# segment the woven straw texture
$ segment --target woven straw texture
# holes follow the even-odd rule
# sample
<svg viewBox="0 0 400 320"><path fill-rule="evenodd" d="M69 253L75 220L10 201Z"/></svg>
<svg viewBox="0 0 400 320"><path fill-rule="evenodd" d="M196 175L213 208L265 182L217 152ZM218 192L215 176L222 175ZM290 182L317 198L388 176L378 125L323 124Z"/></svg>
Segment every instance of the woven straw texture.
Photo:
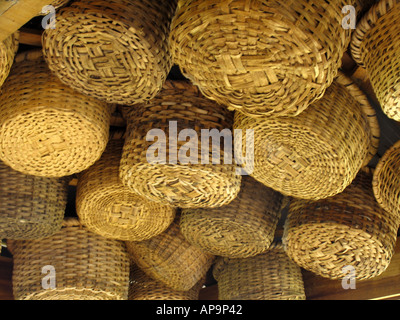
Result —
<svg viewBox="0 0 400 320"><path fill-rule="evenodd" d="M204 282L204 279L202 279L191 289L187 291L180 291L174 290L166 286L162 283L152 279L144 273L141 269L134 265L131 268L131 274L129 292L129 300L179 300L184 301L199 300L200 291Z"/></svg>
<svg viewBox="0 0 400 320"><path fill-rule="evenodd" d="M351 52L354 59L367 70L370 81L382 108L384 113L390 118L400 122L400 105L399 103L400 95L400 26L397 22L400 18L400 1L396 0L382 0L375 4L359 23L354 33L351 45Z"/></svg>
<svg viewBox="0 0 400 320"><path fill-rule="evenodd" d="M205 96L227 106L231 109L238 110L252 117L294 116L299 114L313 102L322 97L326 89L332 82L341 64L342 57L350 42L352 32L342 27L343 15L341 11L344 6L350 4L358 5L357 1L332 0L328 1L293 0L288 1L236 0L180 0L177 12L172 24L171 37L171 45L174 62L180 66L183 72L192 82L200 87Z"/></svg>
<svg viewBox="0 0 400 320"><path fill-rule="evenodd" d="M129 260L124 243L116 240L105 239L88 231L74 218L66 218L61 231L51 237L42 240L24 241L9 241L8 246L12 252L14 261L13 278L13 287L15 300L127 300L129 285ZM56 280L54 289L43 289L41 280L48 284L45 278L47 273L41 274L44 266L54 266Z"/></svg>
<svg viewBox="0 0 400 320"><path fill-rule="evenodd" d="M126 242L127 247L131 260L144 272L153 279L163 283L167 286L175 290L182 291L187 291L194 287L206 274L214 261L215 257L193 246L186 241L179 228L179 216L176 219L164 233L145 241L137 242Z"/></svg>
<svg viewBox="0 0 400 320"><path fill-rule="evenodd" d="M72 0L55 0L49 5L51 5L57 10L58 10L64 7L69 4ZM49 13L47 12L43 12L43 10L38 14L42 15L46 15Z"/></svg>
<svg viewBox="0 0 400 320"><path fill-rule="evenodd" d="M63 222L67 201L68 183L68 179L64 178L47 178L25 175L12 169L0 161L0 239L16 239L20 240L39 239L47 237L52 235L60 230Z"/></svg>
<svg viewBox="0 0 400 320"><path fill-rule="evenodd" d="M273 243L267 252L250 258L242 259L218 258L213 270L213 274L218 283L219 300L305 300L304 285L301 270L295 263L291 261L285 253L280 243Z"/></svg>
<svg viewBox="0 0 400 320"><path fill-rule="evenodd" d="M16 54L19 47L19 31L7 37L3 42L0 42L0 87L1 87L9 74L11 68Z"/></svg>
<svg viewBox="0 0 400 320"><path fill-rule="evenodd" d="M43 58L40 51L35 50L17 56L10 75L4 85L2 94L0 98L0 158L8 165L14 169L28 175L51 177L59 177L71 175L83 171L95 163L100 157L106 146L108 140L111 112L112 106L79 93L61 83L56 77L51 75Z"/></svg>
<svg viewBox="0 0 400 320"><path fill-rule="evenodd" d="M181 230L187 241L196 246L213 255L234 258L247 258L265 252L269 247L273 240L278 221L280 218L283 201L283 196L279 193L272 190L266 187L249 176L243 176L241 190L237 197L230 204L217 208L212 209L208 208L188 209L183 210L180 225Z"/></svg>
<svg viewBox="0 0 400 320"><path fill-rule="evenodd" d="M297 199L292 201L290 207L284 230L283 241L288 256L301 267L329 279L342 279L346 274L342 269L347 266L355 267L355 279L360 280L369 279L380 275L388 266L393 255L400 220L398 215L387 212L381 208L375 200L372 189L372 174L361 170L353 183L342 193L333 197L315 202Z"/></svg>
<svg viewBox="0 0 400 320"><path fill-rule="evenodd" d="M283 117L279 119L257 119L245 116L241 113L236 113L234 128L243 130L242 141L236 139L235 146L238 150L243 149L243 153L239 153L239 159L248 152L247 157L254 156L254 169L251 175L256 179L267 186L280 192L285 195L303 199L316 200L332 196L341 192L352 182L358 171L372 159L379 145L380 130L374 110L369 103L366 96L344 75L340 74L326 92L323 98L318 101L297 117ZM246 129L254 129L254 152L245 150Z"/></svg>
<svg viewBox="0 0 400 320"><path fill-rule="evenodd" d="M91 231L105 237L110 238L127 241L139 241L146 240L161 233L167 229L174 219L175 215L175 209L169 206L149 201L145 198L129 191L122 183L119 178L119 167L124 141L120 140L110 140L108 145L100 160L79 176L77 188L76 202L77 212L81 222Z"/></svg>
<svg viewBox="0 0 400 320"><path fill-rule="evenodd" d="M128 125L127 134L120 167L120 176L122 181L130 190L151 200L183 208L208 207L217 207L231 202L237 195L240 189L241 176L236 173L236 164L228 164L225 160L225 143L228 139L221 143L220 148L211 145L211 140L201 143L205 135L202 130L206 131L215 129L221 132L225 129L231 130L233 122L233 115L226 108L204 98L196 87L184 81L167 81L161 93L149 103L127 110L126 115ZM165 137L165 143L161 140L162 136L151 141L152 129L160 131ZM188 129L192 129L198 137L191 137L189 143L186 136L180 136ZM158 158L165 152L165 161L158 161L154 149L158 147ZM175 122L177 133L172 131ZM190 150L191 155L187 156L186 150ZM212 158L215 150L216 156ZM205 156L201 157L204 150ZM155 158L151 157L154 152Z"/></svg>
<svg viewBox="0 0 400 320"><path fill-rule="evenodd" d="M126 0L87 0L83 1L75 1L67 7L61 10L57 17L57 28L45 30L43 37L43 51L50 68L62 81L78 91L108 102L129 105L143 102L152 98L158 93L170 70L172 63L168 38L171 20L176 8L176 0L167 0L163 1L151 0L134 1Z"/></svg>

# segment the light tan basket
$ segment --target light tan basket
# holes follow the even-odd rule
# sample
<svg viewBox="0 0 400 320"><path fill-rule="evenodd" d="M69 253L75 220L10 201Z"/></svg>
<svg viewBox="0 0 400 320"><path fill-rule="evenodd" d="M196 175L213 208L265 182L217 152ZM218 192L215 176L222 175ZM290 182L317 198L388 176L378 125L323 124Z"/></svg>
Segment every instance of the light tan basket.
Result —
<svg viewBox="0 0 400 320"><path fill-rule="evenodd" d="M58 10L68 5L72 0L54 0L49 4L54 7L55 10ZM46 15L50 13L48 12L43 12L43 10L38 14L41 15ZM57 18L57 16L54 17Z"/></svg>
<svg viewBox="0 0 400 320"><path fill-rule="evenodd" d="M1 87L8 76L14 60L16 54L19 47L19 31L7 37L3 42L0 42L0 88L2 91Z"/></svg>

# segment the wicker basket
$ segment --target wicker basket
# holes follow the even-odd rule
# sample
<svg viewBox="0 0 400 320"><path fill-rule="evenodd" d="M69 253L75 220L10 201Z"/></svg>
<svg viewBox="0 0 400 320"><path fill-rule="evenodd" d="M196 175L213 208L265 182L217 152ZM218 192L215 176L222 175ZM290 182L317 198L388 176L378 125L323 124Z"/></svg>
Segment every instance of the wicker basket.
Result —
<svg viewBox="0 0 400 320"><path fill-rule="evenodd" d="M200 88L205 96L227 106L231 109L238 110L252 117L296 116L322 96L337 74L342 57L350 42L352 32L342 27L343 14L341 10L345 5L352 4L360 9L358 1L332 0L328 1L292 0L288 1L234 0L230 1L212 0L179 0L177 12L172 24L171 37L171 45L174 62L180 66L184 75Z"/></svg>
<svg viewBox="0 0 400 320"><path fill-rule="evenodd" d="M184 301L199 300L200 291L205 281L206 280L202 279L191 289L187 291L180 291L174 290L166 286L162 283L152 279L144 273L141 269L134 265L131 268L131 275L129 291L129 300L179 300Z"/></svg>
<svg viewBox="0 0 400 320"><path fill-rule="evenodd" d="M50 5L51 5L56 9L54 10L58 10L68 5L72 0L53 0ZM45 15L49 14L47 12L43 12L43 10L38 14L41 15ZM57 18L56 16L55 18Z"/></svg>
<svg viewBox="0 0 400 320"><path fill-rule="evenodd" d="M56 77L51 75L43 58L40 51L35 50L18 55L10 75L3 86L3 92L0 98L0 158L12 168L25 174L48 177L59 177L71 175L83 171L95 163L100 157L106 146L108 139L112 106L81 94L62 84Z"/></svg>
<svg viewBox="0 0 400 320"><path fill-rule="evenodd" d="M8 76L14 60L16 54L19 47L19 31L6 38L3 42L0 42L0 88Z"/></svg>
<svg viewBox="0 0 400 320"><path fill-rule="evenodd" d="M100 160L80 175L78 180L76 200L77 212L81 222L91 231L108 238L126 241L139 241L146 240L161 233L167 229L174 219L175 215L175 208L150 201L145 198L129 191L122 184L119 178L119 167L124 141L120 140L110 140L108 145Z"/></svg>
<svg viewBox="0 0 400 320"><path fill-rule="evenodd" d="M292 201L290 207L284 230L283 241L288 256L301 267L326 278L333 279L344 278L347 273L343 271L344 267L351 266L356 270L355 279L360 280L368 279L378 276L386 269L390 262L394 252L400 220L400 216L383 210L374 199L372 188L372 174L361 170L353 183L342 193L333 197L315 202L297 199Z"/></svg>
<svg viewBox="0 0 400 320"><path fill-rule="evenodd" d="M61 11L57 16L57 28L45 30L43 37L43 51L50 68L63 82L78 91L108 102L127 105L131 105L149 100L159 92L172 66L168 37L171 20L176 8L176 0L167 0L163 1L153 0L132 1L128 0L87 0L83 1L75 1Z"/></svg>
<svg viewBox="0 0 400 320"><path fill-rule="evenodd" d="M254 257L243 259L235 259L219 257L214 266L213 274L218 283L219 300L305 300L304 284L300 267L290 260L284 251L281 243L274 242L268 251Z"/></svg>
<svg viewBox="0 0 400 320"><path fill-rule="evenodd" d="M14 266L13 273L13 292L16 300L127 300L129 285L129 259L124 243L116 240L109 240L88 231L74 218L66 218L61 231L51 237L42 240L24 241L9 241L8 246L13 255ZM55 288L46 288L52 281L46 281L52 274L48 272L42 273L44 267L48 267L55 272Z"/></svg>
<svg viewBox="0 0 400 320"><path fill-rule="evenodd" d="M233 115L222 106L210 101L202 96L196 87L184 81L167 81L161 93L149 103L128 110L125 115L128 123L127 134L120 167L120 176L122 181L130 190L151 200L183 208L208 207L217 207L231 202L237 195L240 189L241 176L237 174L234 161L230 164L225 162L225 141L218 150L209 146L209 154L202 148L206 145L201 142L205 136L203 131L232 129ZM199 146L194 152L190 151L189 159L182 159L181 152L187 145L186 139L177 139L179 135L187 129L193 129L197 135L191 142L195 141ZM165 144L160 140L156 141L160 146L158 152L159 157L165 150L165 158L163 162L153 158L150 151L157 144L148 137L152 130L157 130L166 135ZM216 151L218 158L211 154ZM172 127L176 124L176 134ZM203 150L205 154L202 158ZM209 164L204 163L208 160Z"/></svg>
<svg viewBox="0 0 400 320"><path fill-rule="evenodd" d="M400 1L396 0L381 0L371 8L359 23L354 33L351 45L351 52L355 61L366 69L373 88L384 112L389 118L400 121L400 76L399 72L400 62L400 51L399 47L400 39L400 28L399 23L394 23L400 19Z"/></svg>
<svg viewBox="0 0 400 320"><path fill-rule="evenodd" d="M126 242L129 254L132 261L151 278L165 284L169 288L180 291L187 291L191 289L204 277L214 261L215 257L193 246L186 241L179 228L179 216L176 219L164 233L145 241L137 242Z"/></svg>
<svg viewBox="0 0 400 320"><path fill-rule="evenodd" d="M284 117L277 119L257 119L245 116L241 113L236 113L234 128L243 130L243 142L236 140L235 144L241 143L244 147L246 136L245 129L254 129L254 166L252 176L267 186L285 195L303 199L316 200L332 196L341 192L351 183L362 166L368 164L376 152L379 145L380 128L374 111L363 92L345 76L341 72L332 85L328 88L324 97L315 103L297 117Z"/></svg>
<svg viewBox="0 0 400 320"><path fill-rule="evenodd" d="M181 231L187 241L196 246L213 255L234 258L247 258L264 252L268 249L274 238L274 234L281 214L281 209L283 202L283 196L279 193L272 190L264 186L249 176L243 176L241 190L238 196L229 204L219 208L211 209L207 208L189 209L183 210L180 225Z"/></svg>
<svg viewBox="0 0 400 320"><path fill-rule="evenodd" d="M20 240L41 239L52 235L61 229L67 203L68 185L68 178L48 178L25 175L12 169L0 161L0 239L16 239Z"/></svg>

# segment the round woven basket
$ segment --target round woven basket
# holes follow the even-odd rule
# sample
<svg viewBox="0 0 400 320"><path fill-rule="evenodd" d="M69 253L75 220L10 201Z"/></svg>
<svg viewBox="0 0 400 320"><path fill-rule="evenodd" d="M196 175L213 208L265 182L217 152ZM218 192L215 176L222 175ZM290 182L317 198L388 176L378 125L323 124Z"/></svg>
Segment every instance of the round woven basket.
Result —
<svg viewBox="0 0 400 320"><path fill-rule="evenodd" d="M254 167L251 175L256 179L267 186L287 196L304 199L316 200L332 196L341 192L351 183L362 166L366 166L375 154L379 145L380 128L374 111L364 93L344 75L340 73L333 83L327 90L323 98L316 102L300 115L296 117L282 117L278 119L255 119L238 112L236 113L234 128L243 130L242 141L236 139L235 143L238 149L242 148L243 152L238 154L240 159L246 152L244 148L247 130L254 130L254 151L247 151L250 156L254 156Z"/></svg>
<svg viewBox="0 0 400 320"><path fill-rule="evenodd" d="M268 251L262 254L252 257L244 259L218 258L213 269L213 274L218 283L218 288L219 300L305 300L305 296L304 285L301 270L295 263L291 261L285 253L281 243L274 242Z"/></svg>
<svg viewBox="0 0 400 320"><path fill-rule="evenodd" d="M53 178L37 177L23 174L12 169L0 161L0 239L16 239L20 240L41 239L52 235L61 229L67 203L68 185L68 178Z"/></svg>
<svg viewBox="0 0 400 320"><path fill-rule="evenodd" d="M53 0L50 5L54 7L55 10L58 10L64 7L69 4L72 0ZM43 12L43 10L38 14L41 15L46 15L50 12ZM56 16L55 18L57 18Z"/></svg>
<svg viewBox="0 0 400 320"><path fill-rule="evenodd" d="M100 159L92 166L81 174L79 176L77 188L76 203L77 213L81 222L91 231L107 238L128 241L141 241L146 240L161 233L167 229L174 219L175 215L175 209L169 206L150 201L143 197L129 191L122 183L119 178L119 167L124 141L120 139L118 140L110 140L108 146Z"/></svg>
<svg viewBox="0 0 400 320"><path fill-rule="evenodd" d="M49 71L40 51L35 50L18 55L10 75L3 86L3 92L0 98L0 158L12 168L25 174L48 177L59 177L71 175L83 171L95 163L100 157L106 146L108 139L112 106L77 92L63 84L54 76Z"/></svg>
<svg viewBox="0 0 400 320"><path fill-rule="evenodd" d="M342 9L345 5L352 4L360 9L358 1L333 0L325 1L295 0L286 1L210 0L179 0L178 9L171 27L171 45L174 62L180 66L184 75L200 88L204 95L235 110L239 110L249 116L256 117L297 116L313 102L322 97L327 87L331 84L341 65L341 59L350 42L351 30L342 27L343 14Z"/></svg>
<svg viewBox="0 0 400 320"><path fill-rule="evenodd" d="M343 193L317 202L295 199L291 203L284 229L283 242L288 256L301 267L326 278L333 279L341 279L347 275L343 268L350 266L355 269L355 279L360 280L368 279L378 276L386 269L390 262L394 252L400 220L400 216L382 209L375 200L372 188L372 173L361 171L353 182Z"/></svg>
<svg viewBox="0 0 400 320"><path fill-rule="evenodd" d="M249 176L243 176L242 181L241 190L237 197L230 204L217 208L212 209L208 208L186 209L182 211L182 216L180 222L181 231L187 241L196 246L213 255L234 258L244 258L251 257L266 251L269 247L273 240L278 221L280 218L283 201L283 196L279 193L272 190L266 187Z"/></svg>
<svg viewBox="0 0 400 320"><path fill-rule="evenodd" d="M200 291L204 283L204 279L201 279L194 287L187 291L180 291L174 290L166 286L162 283L152 279L144 273L141 269L134 265L131 268L131 275L129 291L129 296L128 300L179 300L184 301L199 300Z"/></svg>
<svg viewBox="0 0 400 320"><path fill-rule="evenodd" d="M187 291L191 289L204 277L214 261L214 256L209 254L187 242L181 232L179 226L179 216L164 233L145 241L137 242L126 242L127 247L131 260L144 272L153 279L158 281L175 290L182 291Z"/></svg>
<svg viewBox="0 0 400 320"><path fill-rule="evenodd" d="M212 139L202 142L208 131L212 137L211 129L223 133L232 128L233 116L226 108L204 98L196 87L184 81L167 81L159 95L147 104L138 106L126 111L128 127L120 168L120 176L122 181L130 190L151 200L183 208L208 207L217 207L231 202L237 195L240 189L241 176L237 174L233 157L229 157L224 144L230 139L222 139L220 146L212 145ZM187 136L180 136L189 130L195 135L187 143ZM194 146L194 150L190 147L190 156L186 155L189 145ZM157 137L152 139L153 132ZM163 152L165 157L161 159ZM157 146L158 150L154 151Z"/></svg>
<svg viewBox="0 0 400 320"><path fill-rule="evenodd" d="M43 51L50 68L63 82L78 91L108 102L127 105L131 105L149 100L159 92L172 66L168 37L171 20L176 8L176 0L161 1L153 0L134 1L126 0L87 0L73 2L67 7L61 10L57 16L57 28L45 30L43 37Z"/></svg>
<svg viewBox="0 0 400 320"><path fill-rule="evenodd" d="M16 54L19 47L19 32L16 32L5 39L4 41L0 42L0 88L8 76L14 60Z"/></svg>
<svg viewBox="0 0 400 320"><path fill-rule="evenodd" d="M394 22L400 20L400 2L391 0L381 0L370 9L368 13L364 15L353 35L351 46L351 52L354 59L357 63L366 69L373 88L376 94L378 100L384 112L390 118L400 122L400 75L399 71L400 65L400 28L399 24Z"/></svg>
<svg viewBox="0 0 400 320"><path fill-rule="evenodd" d="M61 230L51 237L45 239L29 241L11 241L7 243L13 255L14 266L13 273L13 292L16 300L127 300L129 285L129 259L124 243L116 240L106 239L90 232L85 228L74 218L66 218ZM50 279L53 274L55 278L54 288Z"/></svg>

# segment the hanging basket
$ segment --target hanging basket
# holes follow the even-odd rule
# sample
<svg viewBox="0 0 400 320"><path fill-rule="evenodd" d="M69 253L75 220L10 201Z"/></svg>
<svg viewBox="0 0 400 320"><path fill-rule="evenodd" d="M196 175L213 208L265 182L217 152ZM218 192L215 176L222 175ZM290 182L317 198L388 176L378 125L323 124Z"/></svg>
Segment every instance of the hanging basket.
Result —
<svg viewBox="0 0 400 320"><path fill-rule="evenodd" d="M316 102L300 115L296 117L284 117L277 119L255 119L236 112L234 129L241 129L243 133L242 140L235 140L235 147L244 151L238 154L241 162L244 155L254 157L254 165L251 175L257 180L269 187L287 196L304 199L317 200L340 193L351 183L362 166L366 166L375 154L379 145L380 130L375 111L371 106L363 92L345 76L340 73L321 100ZM254 130L254 151L244 148L247 134L247 130Z"/></svg>
<svg viewBox="0 0 400 320"><path fill-rule="evenodd" d="M14 60L16 54L19 47L19 31L7 37L3 42L0 42L0 89L3 90L1 87L8 76Z"/></svg>
<svg viewBox="0 0 400 320"><path fill-rule="evenodd" d="M282 205L284 200L282 195L266 187L249 176L243 176L242 181L241 190L237 197L230 204L217 208L212 209L208 208L188 209L183 210L180 225L181 230L187 241L196 246L213 255L234 258L247 258L265 252L269 247L273 240L277 224L280 218Z"/></svg>
<svg viewBox="0 0 400 320"><path fill-rule="evenodd" d="M18 55L11 73L4 85L0 99L0 158L13 169L29 175L49 177L57 177L68 176L83 171L95 163L100 157L108 141L110 121L112 106L79 93L59 82L56 77L51 75L43 58L40 51L35 50Z"/></svg>
<svg viewBox="0 0 400 320"><path fill-rule="evenodd" d="M107 239L92 233L82 226L76 218L65 218L62 230L47 239L29 241L12 241L8 244L14 260L13 279L13 292L16 300L127 300L129 285L129 260L124 243L116 240ZM55 278L55 284L50 279L53 274Z"/></svg>
<svg viewBox="0 0 400 320"><path fill-rule="evenodd" d="M144 105L140 105L126 111L125 115L128 125L127 132L120 168L120 177L124 185L134 192L150 200L183 208L208 207L217 207L231 202L237 195L240 189L241 176L236 172L238 168L234 163L233 154L226 153L225 142L229 142L229 138L222 139L220 147L211 146L212 139L204 141L205 131L212 135L211 130L216 130L220 133L232 129L233 115L222 106L210 101L202 96L196 87L184 81L167 81L162 91L155 99ZM190 143L186 141L188 129L193 135L190 139ZM186 152L189 143L190 156ZM226 147L232 149L232 143Z"/></svg>
<svg viewBox="0 0 400 320"><path fill-rule="evenodd" d="M204 277L214 261L214 256L210 255L195 247L186 241L179 228L179 218L177 218L164 233L145 241L137 242L126 242L129 254L132 261L144 272L153 279L163 283L169 288L180 291L187 291L191 289Z"/></svg>
<svg viewBox="0 0 400 320"><path fill-rule="evenodd" d="M167 229L174 219L175 215L175 208L150 201L143 197L131 192L123 186L119 178L119 167L124 140L118 140L110 140L108 145L100 160L80 175L78 180L76 200L77 212L81 222L91 231L107 238L128 241L141 241L146 240L161 233Z"/></svg>
<svg viewBox="0 0 400 320"><path fill-rule="evenodd" d="M219 300L305 300L305 296L304 285L301 270L295 263L291 261L285 253L280 243L273 243L268 251L264 253L250 258L242 259L235 259L219 257L214 266L213 274L218 283L218 288Z"/></svg>
<svg viewBox="0 0 400 320"><path fill-rule="evenodd" d="M332 0L328 1L292 0L288 1L208 0L180 0L171 28L171 45L174 62L180 66L183 74L199 87L205 96L227 106L233 110L238 110L251 117L296 116L321 97L336 76L341 64L341 60L350 42L351 30L342 27L343 14L341 9L348 4L353 5L360 11L359 1Z"/></svg>
<svg viewBox="0 0 400 320"><path fill-rule="evenodd" d="M372 189L372 174L361 170L353 183L342 193L333 197L314 202L297 199L292 201L290 207L284 230L283 242L288 256L301 267L323 277L331 279L341 279L347 275L343 268L354 268L355 273L354 277L358 280L370 279L379 275L386 269L390 262L394 252L400 220L400 216L382 209L375 200Z"/></svg>
<svg viewBox="0 0 400 320"><path fill-rule="evenodd" d="M400 75L398 71L400 64L400 28L399 23L394 23L400 19L400 1L386 0L381 0L376 4L366 13L358 24L353 36L351 47L351 52L354 59L358 64L366 69L373 89L382 108L384 113L393 120L400 121Z"/></svg>
<svg viewBox="0 0 400 320"><path fill-rule="evenodd" d="M155 0L132 1L128 0L114 0L108 1L88 0L86 1L74 1L57 15L57 27L53 29L47 29L43 36L43 51L50 68L64 83L80 92L107 102L128 105L139 103L152 99L160 90L172 66L168 38L171 20L176 8L176 0L161 1Z"/></svg>

